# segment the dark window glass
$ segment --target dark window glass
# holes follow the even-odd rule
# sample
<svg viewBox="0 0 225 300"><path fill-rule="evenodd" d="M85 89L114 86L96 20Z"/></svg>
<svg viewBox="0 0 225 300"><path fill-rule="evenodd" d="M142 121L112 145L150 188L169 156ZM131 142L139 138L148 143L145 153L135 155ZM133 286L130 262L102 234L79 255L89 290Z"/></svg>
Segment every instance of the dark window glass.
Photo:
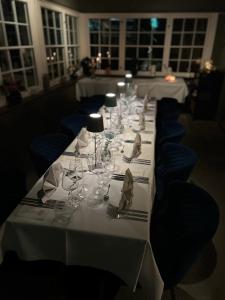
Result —
<svg viewBox="0 0 225 300"><path fill-rule="evenodd" d="M59 66L60 70L60 76L63 76L64 74L64 65L62 62Z"/></svg>
<svg viewBox="0 0 225 300"><path fill-rule="evenodd" d="M119 20L111 20L111 31L119 31L120 24Z"/></svg>
<svg viewBox="0 0 225 300"><path fill-rule="evenodd" d="M148 58L148 50L150 49L146 48L139 48L139 57L142 58Z"/></svg>
<svg viewBox="0 0 225 300"><path fill-rule="evenodd" d="M29 49L24 49L22 50L24 65L25 67L29 67L33 65L34 64L33 59L33 50Z"/></svg>
<svg viewBox="0 0 225 300"><path fill-rule="evenodd" d="M98 52L98 47L91 47L91 57L97 57L99 50Z"/></svg>
<svg viewBox="0 0 225 300"><path fill-rule="evenodd" d="M193 34L184 34L183 39L183 45L192 45Z"/></svg>
<svg viewBox="0 0 225 300"><path fill-rule="evenodd" d="M190 59L191 49L192 48L183 48L181 54L181 58L184 59Z"/></svg>
<svg viewBox="0 0 225 300"><path fill-rule="evenodd" d="M126 60L125 63L125 70L132 70L133 66L133 62L130 60Z"/></svg>
<svg viewBox="0 0 225 300"><path fill-rule="evenodd" d="M0 52L0 68L2 72L4 72L8 70L9 70L9 64L8 60L7 51L3 51L5 50L1 51Z"/></svg>
<svg viewBox="0 0 225 300"><path fill-rule="evenodd" d="M102 19L100 20L101 26L101 30L104 31L109 31L110 29L110 23L108 19Z"/></svg>
<svg viewBox="0 0 225 300"><path fill-rule="evenodd" d="M147 71L149 66L149 61L147 60L140 60L139 70L140 69L142 71Z"/></svg>
<svg viewBox="0 0 225 300"><path fill-rule="evenodd" d="M205 34L196 34L195 37L194 45L199 45L203 46L204 44L205 38Z"/></svg>
<svg viewBox="0 0 225 300"><path fill-rule="evenodd" d="M22 71L18 71L20 72L14 72L14 77L15 81L19 83L21 87L22 90L25 90L25 86L24 75Z"/></svg>
<svg viewBox="0 0 225 300"><path fill-rule="evenodd" d="M16 29L15 25L13 25L5 24L6 30L7 35L8 43L9 46L13 46L18 45L17 35L16 33Z"/></svg>
<svg viewBox="0 0 225 300"><path fill-rule="evenodd" d="M53 77L56 78L59 76L58 68L58 64L54 64L53 67Z"/></svg>
<svg viewBox="0 0 225 300"><path fill-rule="evenodd" d="M30 44L29 40L28 31L28 27L26 26L19 26L19 30L20 36L21 45L28 45Z"/></svg>
<svg viewBox="0 0 225 300"><path fill-rule="evenodd" d="M137 54L137 48L126 47L126 58L136 58Z"/></svg>
<svg viewBox="0 0 225 300"><path fill-rule="evenodd" d="M151 19L141 19L140 22L140 31L151 31Z"/></svg>
<svg viewBox="0 0 225 300"><path fill-rule="evenodd" d="M184 30L187 31L193 31L194 29L195 20L193 19L186 19L185 22Z"/></svg>
<svg viewBox="0 0 225 300"><path fill-rule="evenodd" d="M53 29L51 29L49 30L50 38L50 44L53 44L54 46L55 42L55 33Z"/></svg>
<svg viewBox="0 0 225 300"><path fill-rule="evenodd" d="M111 63L111 69L114 70L118 70L119 63L118 60L113 60L112 58Z"/></svg>
<svg viewBox="0 0 225 300"><path fill-rule="evenodd" d="M3 31L3 26L0 22L0 47L3 46L5 46L6 45Z"/></svg>
<svg viewBox="0 0 225 300"><path fill-rule="evenodd" d="M117 46L119 43L119 35L115 33L113 34L112 32L111 37L111 44L114 45L116 44Z"/></svg>
<svg viewBox="0 0 225 300"><path fill-rule="evenodd" d="M101 69L107 69L105 68L109 67L109 63L108 59L102 59L101 64Z"/></svg>
<svg viewBox="0 0 225 300"><path fill-rule="evenodd" d="M26 23L27 22L26 19L26 12L25 14L26 9L26 5L25 3L16 1L15 3L16 7L17 17L18 22L22 23Z"/></svg>
<svg viewBox="0 0 225 300"><path fill-rule="evenodd" d="M170 53L170 59L178 59L179 53L179 48L171 48Z"/></svg>
<svg viewBox="0 0 225 300"><path fill-rule="evenodd" d="M109 44L109 34L107 33L102 33L101 36L101 44Z"/></svg>
<svg viewBox="0 0 225 300"><path fill-rule="evenodd" d="M52 70L52 66L50 64L48 67L48 72L50 80L54 79L53 78Z"/></svg>
<svg viewBox="0 0 225 300"><path fill-rule="evenodd" d="M189 62L183 61L180 62L179 71L182 72L188 72L189 71L188 68Z"/></svg>
<svg viewBox="0 0 225 300"><path fill-rule="evenodd" d="M48 37L48 29L46 28L44 28L44 34L45 44L48 45L49 44Z"/></svg>
<svg viewBox="0 0 225 300"><path fill-rule="evenodd" d="M151 38L150 34L140 34L139 44L142 45L150 45L151 43Z"/></svg>
<svg viewBox="0 0 225 300"><path fill-rule="evenodd" d="M58 28L60 28L60 14L56 12L55 13L55 26Z"/></svg>
<svg viewBox="0 0 225 300"><path fill-rule="evenodd" d="M173 31L182 31L183 23L183 19L175 19L173 23Z"/></svg>
<svg viewBox="0 0 225 300"><path fill-rule="evenodd" d="M107 57L107 53L109 50L109 48L107 47L101 47L101 51L102 57Z"/></svg>
<svg viewBox="0 0 225 300"><path fill-rule="evenodd" d="M161 58L162 60L163 54L163 48L153 48L152 53L152 58Z"/></svg>
<svg viewBox="0 0 225 300"><path fill-rule="evenodd" d="M4 18L5 21L14 21L14 16L12 6L12 1L8 0L2 0L2 6Z"/></svg>
<svg viewBox="0 0 225 300"><path fill-rule="evenodd" d="M58 45L62 44L62 41L61 30L56 30L57 38L57 43ZM72 41L71 42L72 44Z"/></svg>
<svg viewBox="0 0 225 300"><path fill-rule="evenodd" d="M178 65L177 61L170 61L169 67L170 66L171 67L173 72L177 72L177 65Z"/></svg>
<svg viewBox="0 0 225 300"><path fill-rule="evenodd" d="M61 62L63 59L63 48L58 48L58 58ZM71 54L73 55L72 52ZM72 49L72 48L71 47L71 49Z"/></svg>
<svg viewBox="0 0 225 300"><path fill-rule="evenodd" d="M127 19L126 24L126 31L138 31L138 20L136 19Z"/></svg>
<svg viewBox="0 0 225 300"><path fill-rule="evenodd" d="M195 59L200 59L202 56L203 49L201 48L195 48L194 47L193 52L192 58Z"/></svg>
<svg viewBox="0 0 225 300"><path fill-rule="evenodd" d="M44 26L48 25L46 23L45 13L45 9L43 8L41 9L42 17L43 26Z"/></svg>
<svg viewBox="0 0 225 300"><path fill-rule="evenodd" d="M154 29L156 30L159 31L165 31L166 27L166 19L157 19L158 21L158 27Z"/></svg>
<svg viewBox="0 0 225 300"><path fill-rule="evenodd" d="M199 31L206 31L207 27L207 19L198 19L197 22L197 26L196 30Z"/></svg>
<svg viewBox="0 0 225 300"><path fill-rule="evenodd" d="M111 57L119 57L119 48L117 47L111 47Z"/></svg>
<svg viewBox="0 0 225 300"><path fill-rule="evenodd" d="M196 62L197 61L192 61L191 64L191 72L192 72L196 73L200 71L200 63Z"/></svg>
<svg viewBox="0 0 225 300"><path fill-rule="evenodd" d="M100 28L100 23L98 19L90 19L89 22L89 30L92 31L98 31Z"/></svg>
<svg viewBox="0 0 225 300"><path fill-rule="evenodd" d="M181 35L179 34L173 34L172 37L172 45L180 45L181 37Z"/></svg>
<svg viewBox="0 0 225 300"><path fill-rule="evenodd" d="M136 45L137 43L137 34L127 34L126 37L126 44L129 45Z"/></svg>
<svg viewBox="0 0 225 300"><path fill-rule="evenodd" d="M99 42L98 37L98 33L91 33L90 36L90 40L91 44L98 44Z"/></svg>
<svg viewBox="0 0 225 300"><path fill-rule="evenodd" d="M154 34L153 37L153 45L164 45L164 41L165 35L163 34Z"/></svg>
<svg viewBox="0 0 225 300"><path fill-rule="evenodd" d="M10 50L10 53L11 61L13 69L17 69L22 67L20 55L20 51L18 50Z"/></svg>
<svg viewBox="0 0 225 300"><path fill-rule="evenodd" d="M48 26L53 27L53 12L49 10L47 10L48 22Z"/></svg>
<svg viewBox="0 0 225 300"><path fill-rule="evenodd" d="M34 69L28 69L30 70L26 70L26 74L27 82L28 87L34 86L36 82L34 81L36 81L35 78Z"/></svg>
<svg viewBox="0 0 225 300"><path fill-rule="evenodd" d="M2 78L3 82L8 82L12 81L12 74L10 73L6 73L8 74L2 74Z"/></svg>

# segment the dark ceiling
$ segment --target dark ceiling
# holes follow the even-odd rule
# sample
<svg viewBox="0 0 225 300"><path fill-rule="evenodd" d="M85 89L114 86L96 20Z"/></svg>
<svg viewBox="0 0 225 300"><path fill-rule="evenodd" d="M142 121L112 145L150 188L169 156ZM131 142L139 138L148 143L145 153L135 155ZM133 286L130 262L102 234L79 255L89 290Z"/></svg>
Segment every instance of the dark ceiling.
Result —
<svg viewBox="0 0 225 300"><path fill-rule="evenodd" d="M81 12L91 13L106 12L126 13L133 12L225 12L225 0L149 0L86 0L51 0L51 1L71 8L77 10Z"/></svg>

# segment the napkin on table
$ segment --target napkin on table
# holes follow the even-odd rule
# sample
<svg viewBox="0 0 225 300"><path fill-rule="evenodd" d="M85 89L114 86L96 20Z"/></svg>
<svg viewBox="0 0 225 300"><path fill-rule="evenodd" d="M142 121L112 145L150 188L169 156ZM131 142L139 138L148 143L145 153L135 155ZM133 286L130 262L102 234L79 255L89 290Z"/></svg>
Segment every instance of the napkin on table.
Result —
<svg viewBox="0 0 225 300"><path fill-rule="evenodd" d="M138 157L141 153L141 135L138 133L137 133L135 138L133 146L133 150L130 158L132 159Z"/></svg>
<svg viewBox="0 0 225 300"><path fill-rule="evenodd" d="M59 181L61 172L62 172L62 168L61 163L57 162L53 164L52 165L47 171L44 176L43 180L43 184L41 192L42 196L41 199L43 203L47 203L45 202L50 199L51 196L56 190L59 185Z"/></svg>
<svg viewBox="0 0 225 300"><path fill-rule="evenodd" d="M84 147L88 146L89 134L89 133L85 127L83 127L80 132L77 138L77 142L79 146L80 147Z"/></svg>
<svg viewBox="0 0 225 300"><path fill-rule="evenodd" d="M150 100L148 95L146 94L144 98L144 101L143 112L146 112L148 109L148 105L147 107L149 100Z"/></svg>
<svg viewBox="0 0 225 300"><path fill-rule="evenodd" d="M124 179L123 187L122 190L122 194L121 199L119 203L119 210L125 209L130 207L132 205L133 195L133 177L131 172L129 168L126 171Z"/></svg>
<svg viewBox="0 0 225 300"><path fill-rule="evenodd" d="M144 113L140 113L139 116L139 122L140 130L144 130L145 128L145 117Z"/></svg>

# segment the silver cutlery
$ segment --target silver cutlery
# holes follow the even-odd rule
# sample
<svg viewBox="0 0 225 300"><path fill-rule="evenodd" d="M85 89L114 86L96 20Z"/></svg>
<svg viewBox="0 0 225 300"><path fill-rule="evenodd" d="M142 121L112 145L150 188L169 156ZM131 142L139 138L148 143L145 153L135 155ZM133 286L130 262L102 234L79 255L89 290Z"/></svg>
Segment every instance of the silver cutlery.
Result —
<svg viewBox="0 0 225 300"><path fill-rule="evenodd" d="M136 159L132 158L134 159L128 157L124 155L123 154L122 160L128 163L132 163L130 162L140 164L149 165L151 164L151 160L140 159Z"/></svg>
<svg viewBox="0 0 225 300"><path fill-rule="evenodd" d="M138 221L147 222L148 220L148 216L147 214L143 214L137 213L127 209L123 210L120 210L119 208L112 205L109 205L107 208L107 213L111 218L116 219L126 219Z"/></svg>
<svg viewBox="0 0 225 300"><path fill-rule="evenodd" d="M143 141L140 143L145 144L152 144L152 142L150 141ZM134 143L134 140L124 140L125 143Z"/></svg>
<svg viewBox="0 0 225 300"><path fill-rule="evenodd" d="M149 178L147 177L143 177L133 176L133 181L135 182L148 184L149 182ZM124 176L126 175L121 175L117 174L119 175L114 174L112 177L113 180L124 181Z"/></svg>

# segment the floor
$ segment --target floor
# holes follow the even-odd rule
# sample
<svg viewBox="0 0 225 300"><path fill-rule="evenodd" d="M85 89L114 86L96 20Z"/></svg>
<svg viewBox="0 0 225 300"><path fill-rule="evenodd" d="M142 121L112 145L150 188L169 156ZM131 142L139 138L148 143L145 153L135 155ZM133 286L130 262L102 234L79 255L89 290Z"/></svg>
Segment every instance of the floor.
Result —
<svg viewBox="0 0 225 300"><path fill-rule="evenodd" d="M183 141L183 143L189 146L197 152L199 160L189 180L199 186L205 189L213 196L219 207L220 213L220 221L218 229L213 240L204 251L202 255L182 281L175 289L176 296L176 300L225 300L225 187L225 132L216 122L206 121L193 121L189 115L182 115L181 122L187 127L187 133ZM131 295L127 288L120 289L120 291L116 300L140 300L141 298L139 291L135 294ZM162 300L171 300L169 291L165 291Z"/></svg>

